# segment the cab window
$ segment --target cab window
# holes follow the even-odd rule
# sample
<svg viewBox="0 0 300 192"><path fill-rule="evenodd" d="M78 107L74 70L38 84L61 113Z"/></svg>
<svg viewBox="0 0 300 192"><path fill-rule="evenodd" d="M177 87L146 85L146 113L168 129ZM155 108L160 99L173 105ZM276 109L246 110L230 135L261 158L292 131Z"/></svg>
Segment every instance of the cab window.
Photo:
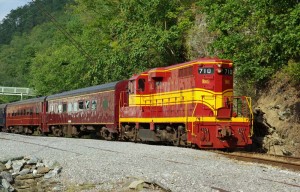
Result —
<svg viewBox="0 0 300 192"><path fill-rule="evenodd" d="M144 92L145 88L145 79L141 78L143 79L139 79L138 82L138 90Z"/></svg>

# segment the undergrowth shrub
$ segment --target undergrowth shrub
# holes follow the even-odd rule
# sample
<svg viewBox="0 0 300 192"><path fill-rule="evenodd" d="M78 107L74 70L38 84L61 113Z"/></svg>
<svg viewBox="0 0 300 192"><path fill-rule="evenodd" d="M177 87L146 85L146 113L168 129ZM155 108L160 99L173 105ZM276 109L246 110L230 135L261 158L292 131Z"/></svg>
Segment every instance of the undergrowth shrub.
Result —
<svg viewBox="0 0 300 192"><path fill-rule="evenodd" d="M300 62L297 62L293 60L290 60L287 65L285 70L286 70L288 75L290 76L293 83L298 84L300 83Z"/></svg>

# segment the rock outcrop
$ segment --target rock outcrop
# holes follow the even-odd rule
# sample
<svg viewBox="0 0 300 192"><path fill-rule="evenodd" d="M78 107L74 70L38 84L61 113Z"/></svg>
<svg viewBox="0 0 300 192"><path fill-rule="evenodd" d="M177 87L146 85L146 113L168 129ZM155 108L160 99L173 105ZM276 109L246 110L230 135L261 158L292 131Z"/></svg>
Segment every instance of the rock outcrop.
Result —
<svg viewBox="0 0 300 192"><path fill-rule="evenodd" d="M292 79L287 75L285 70L277 72L266 86L262 86L255 96L255 101L252 103L255 103L255 107L259 107L265 113L264 117L272 126L276 128L275 130L279 138L283 140L283 144L277 145L271 145L264 148L269 148L267 153L286 154L292 154L292 156L300 157L300 136L299 132L300 128L300 84L292 84ZM273 138L272 134L267 134L268 136ZM277 141L274 143L278 143Z"/></svg>
<svg viewBox="0 0 300 192"><path fill-rule="evenodd" d="M260 108L256 108L254 111L254 137L253 135L254 150L271 154L292 156L291 152L284 148L284 146L283 146L285 142L284 138L280 137L275 127L274 127L270 124L268 122L264 115L265 114ZM284 114L278 114L280 119L281 118L287 118L289 113L285 112ZM274 106L277 110L281 106Z"/></svg>
<svg viewBox="0 0 300 192"><path fill-rule="evenodd" d="M59 181L59 175L62 169L58 162L54 161L46 161L33 156L34 157L21 157L9 159L4 161L0 162L0 192L11 192L18 191L16 192L29 191L62 191L62 185Z"/></svg>

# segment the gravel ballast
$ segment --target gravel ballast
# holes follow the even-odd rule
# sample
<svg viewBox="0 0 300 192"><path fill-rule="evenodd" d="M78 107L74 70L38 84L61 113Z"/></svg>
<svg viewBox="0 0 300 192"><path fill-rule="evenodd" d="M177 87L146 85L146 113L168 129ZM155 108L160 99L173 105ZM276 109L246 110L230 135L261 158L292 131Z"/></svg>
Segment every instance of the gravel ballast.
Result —
<svg viewBox="0 0 300 192"><path fill-rule="evenodd" d="M60 179L66 189L71 186L76 188L85 184L93 184L93 188L89 191L129 191L128 187L133 180L153 181L162 185L167 189L176 192L187 191L191 192L196 191L292 191L300 191L300 173L280 169L264 165L241 162L225 158L213 153L207 151L167 146L140 144L125 142L114 142L98 140L28 136L4 133L0 133L0 161L21 156L35 156L43 159L54 160L58 162L63 167Z"/></svg>

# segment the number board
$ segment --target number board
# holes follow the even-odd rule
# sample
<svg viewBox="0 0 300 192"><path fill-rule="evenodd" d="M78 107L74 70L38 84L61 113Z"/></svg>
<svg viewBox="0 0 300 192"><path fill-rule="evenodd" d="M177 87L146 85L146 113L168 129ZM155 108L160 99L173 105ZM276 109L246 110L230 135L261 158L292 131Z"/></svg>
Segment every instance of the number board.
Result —
<svg viewBox="0 0 300 192"><path fill-rule="evenodd" d="M222 74L225 75L233 75L233 69L227 68L223 68L222 70Z"/></svg>
<svg viewBox="0 0 300 192"><path fill-rule="evenodd" d="M198 71L200 75L201 74L214 74L214 68L202 68L200 67Z"/></svg>

